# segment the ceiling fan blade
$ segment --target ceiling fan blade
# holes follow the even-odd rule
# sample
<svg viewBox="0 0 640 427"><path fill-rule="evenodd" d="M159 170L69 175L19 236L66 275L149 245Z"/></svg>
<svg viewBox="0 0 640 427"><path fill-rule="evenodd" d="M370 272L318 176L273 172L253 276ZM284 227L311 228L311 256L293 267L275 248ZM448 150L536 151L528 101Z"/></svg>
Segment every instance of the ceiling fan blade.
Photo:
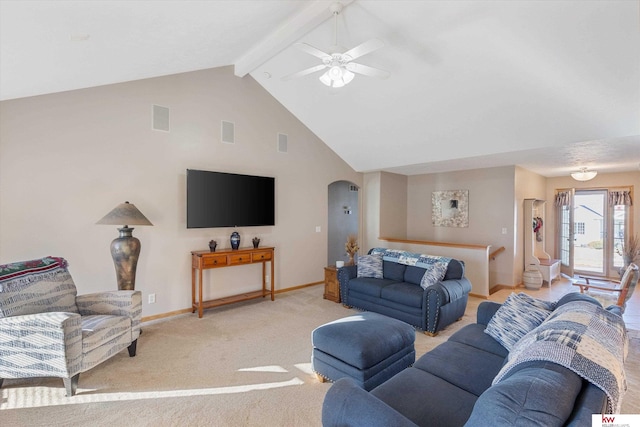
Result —
<svg viewBox="0 0 640 427"><path fill-rule="evenodd" d="M324 59L328 57L331 58L331 55L320 50L306 43L296 43L295 46L301 50L307 53L317 57L321 59Z"/></svg>
<svg viewBox="0 0 640 427"><path fill-rule="evenodd" d="M321 64L298 72L293 73L289 75L282 77L282 80L288 80L305 76L306 75L319 71L327 67L325 64Z"/></svg>
<svg viewBox="0 0 640 427"><path fill-rule="evenodd" d="M352 60L378 49L384 46L384 42L379 39L371 39L347 51L343 55L349 56Z"/></svg>
<svg viewBox="0 0 640 427"><path fill-rule="evenodd" d="M361 64L357 63L350 62L345 65L346 69L352 72L368 76L376 77L384 79L389 77L390 73L387 71L375 68Z"/></svg>

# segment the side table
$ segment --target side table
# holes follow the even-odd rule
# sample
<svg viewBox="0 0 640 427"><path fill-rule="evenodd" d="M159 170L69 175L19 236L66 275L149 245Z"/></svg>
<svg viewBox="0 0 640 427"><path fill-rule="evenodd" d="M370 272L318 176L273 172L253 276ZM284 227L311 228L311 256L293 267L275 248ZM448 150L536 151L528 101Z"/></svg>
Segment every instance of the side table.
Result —
<svg viewBox="0 0 640 427"><path fill-rule="evenodd" d="M340 291L340 287L339 282L337 276L337 271L338 269L334 266L328 266L324 268L325 272L325 286L324 293L323 297L334 302L339 303L341 302Z"/></svg>

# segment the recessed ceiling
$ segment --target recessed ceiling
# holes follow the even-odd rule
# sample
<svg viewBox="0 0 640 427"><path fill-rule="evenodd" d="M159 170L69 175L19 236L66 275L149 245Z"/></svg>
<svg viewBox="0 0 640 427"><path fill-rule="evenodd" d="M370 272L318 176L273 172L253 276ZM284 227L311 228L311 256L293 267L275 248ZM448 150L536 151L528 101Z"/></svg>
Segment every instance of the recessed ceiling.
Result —
<svg viewBox="0 0 640 427"><path fill-rule="evenodd" d="M383 80L358 75L345 88L329 89L318 81L318 74L284 82L281 77L317 64L317 59L291 46L298 40L327 50L335 37L328 1L146 1L124 2L102 1L0 1L0 99L6 100L235 64L237 75L249 74L357 171L385 170L405 174L429 173L517 164L545 176L561 176L585 166L602 172L639 171L640 157L640 2L621 0L574 2L547 0L517 1L348 1L338 20L338 40L347 49L374 37L384 40L386 46L360 58L357 62L390 71L391 76Z"/></svg>

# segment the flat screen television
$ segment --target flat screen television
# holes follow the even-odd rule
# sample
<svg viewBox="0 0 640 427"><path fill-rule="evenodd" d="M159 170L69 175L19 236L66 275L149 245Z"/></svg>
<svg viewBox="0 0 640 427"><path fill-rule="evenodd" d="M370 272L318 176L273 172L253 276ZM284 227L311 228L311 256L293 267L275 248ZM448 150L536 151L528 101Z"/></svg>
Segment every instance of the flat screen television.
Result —
<svg viewBox="0 0 640 427"><path fill-rule="evenodd" d="M187 169L187 228L204 228L246 226L270 226L275 225L275 179L271 177L266 177Z"/></svg>

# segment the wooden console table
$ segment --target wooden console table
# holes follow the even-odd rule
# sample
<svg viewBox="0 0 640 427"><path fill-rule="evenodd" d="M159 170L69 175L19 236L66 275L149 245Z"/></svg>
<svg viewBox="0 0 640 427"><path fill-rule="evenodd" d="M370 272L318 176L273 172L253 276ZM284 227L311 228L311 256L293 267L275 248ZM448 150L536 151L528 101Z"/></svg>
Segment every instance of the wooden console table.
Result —
<svg viewBox="0 0 640 427"><path fill-rule="evenodd" d="M275 298L274 279L274 247L264 247L262 248L241 248L237 250L230 249L216 252L205 251L192 251L192 313L198 312L198 317L202 318L204 309L267 296L270 292L272 302ZM207 269L238 266L252 263L262 263L262 289L257 291L240 294L212 300L203 301L203 270ZM267 275L266 264L268 260L270 263L270 291L267 289L266 282ZM196 281L196 271L198 271L198 276ZM196 294L196 283L198 289Z"/></svg>

